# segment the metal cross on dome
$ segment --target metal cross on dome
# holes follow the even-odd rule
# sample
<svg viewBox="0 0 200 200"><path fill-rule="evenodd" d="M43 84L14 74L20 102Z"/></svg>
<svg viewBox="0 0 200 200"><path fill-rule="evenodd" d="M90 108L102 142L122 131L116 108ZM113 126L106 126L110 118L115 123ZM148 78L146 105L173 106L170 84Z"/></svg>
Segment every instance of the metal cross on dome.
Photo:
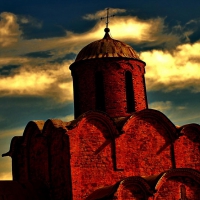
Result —
<svg viewBox="0 0 200 200"><path fill-rule="evenodd" d="M101 20L106 19L106 28L108 28L109 20L109 18L116 16L114 15L109 15L109 8L105 9L107 10L107 16L105 17L101 17Z"/></svg>

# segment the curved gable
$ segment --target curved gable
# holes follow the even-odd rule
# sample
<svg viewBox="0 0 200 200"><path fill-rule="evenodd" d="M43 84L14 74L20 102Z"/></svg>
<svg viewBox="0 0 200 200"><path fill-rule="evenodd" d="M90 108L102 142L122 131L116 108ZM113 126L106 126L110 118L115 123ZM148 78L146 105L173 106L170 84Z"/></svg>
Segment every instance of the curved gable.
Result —
<svg viewBox="0 0 200 200"><path fill-rule="evenodd" d="M93 126L95 126L99 129L100 129L103 135L106 139L111 139L115 138L119 135L118 131L114 122L106 113L98 111L88 111L79 117L78 122L78 128L81 130L85 123L86 124L93 124Z"/></svg>
<svg viewBox="0 0 200 200"><path fill-rule="evenodd" d="M186 168L178 168L180 169L176 169L170 170L163 174L163 175L157 183L156 187L155 188L157 192L155 193L154 198L155 200L166 199L187 199L198 200L200 195L200 174L198 171Z"/></svg>
<svg viewBox="0 0 200 200"><path fill-rule="evenodd" d="M196 124L188 124L179 128L179 137L175 142L175 150L176 166L180 168L182 167L186 168L194 168L192 169L200 170L200 125Z"/></svg>
<svg viewBox="0 0 200 200"><path fill-rule="evenodd" d="M33 135L41 134L43 129L44 123L46 122L42 121L30 121L27 125L24 131L23 136L24 141L23 142L24 144L22 145L28 145L30 140Z"/></svg>
<svg viewBox="0 0 200 200"><path fill-rule="evenodd" d="M141 177L137 176L133 177L131 177L125 178L117 182L113 185L105 187L99 188L90 194L86 199L87 200L106 199L104 200L117 199L121 199L125 200L132 199L138 199L147 200L149 196L152 196L154 191L152 190L150 186L146 181L146 180Z"/></svg>
<svg viewBox="0 0 200 200"><path fill-rule="evenodd" d="M12 141L10 151L4 156L8 155L12 156L13 174L13 179L19 181L28 181L40 183L47 185L50 194L55 197L55 195L58 199L60 195L66 198L71 198L71 184L70 163L69 140L67 133L66 123L60 120L54 119L45 121L32 121L28 123L25 129L22 137L14 137Z"/></svg>
<svg viewBox="0 0 200 200"><path fill-rule="evenodd" d="M178 137L177 135L177 131L175 126L162 112L152 109L146 109L139 112L137 112L131 116L129 118L122 128L122 132L126 132L126 131L131 125L139 122L139 120L150 122L152 125L153 127L154 125L156 129L156 125L158 124L163 127L166 131L166 137L173 141ZM142 124L139 125L142 126Z"/></svg>
<svg viewBox="0 0 200 200"><path fill-rule="evenodd" d="M124 125L122 129L123 134L121 134L119 138L116 139L117 168L123 170L126 174L128 176L138 175L147 176L159 173L161 172L175 167L175 161L173 155L173 142L177 136L177 132L176 128L165 115L160 112L155 110L148 109L136 113L130 117Z"/></svg>
<svg viewBox="0 0 200 200"><path fill-rule="evenodd" d="M70 140L71 164L72 180L73 194L75 199L84 198L88 195L98 187L102 185L112 185L122 174L118 174L115 170L116 161L115 156L115 139L119 134L115 125L112 119L102 112L93 111L89 111L79 117L76 122L74 127L68 132ZM80 188L86 188L84 191Z"/></svg>
<svg viewBox="0 0 200 200"><path fill-rule="evenodd" d="M136 177L130 177L126 178L120 182L118 189L115 194L114 197L117 197L117 199L137 199L148 200L148 197L152 195L153 193L153 192L151 188L147 182L141 177L134 176Z"/></svg>

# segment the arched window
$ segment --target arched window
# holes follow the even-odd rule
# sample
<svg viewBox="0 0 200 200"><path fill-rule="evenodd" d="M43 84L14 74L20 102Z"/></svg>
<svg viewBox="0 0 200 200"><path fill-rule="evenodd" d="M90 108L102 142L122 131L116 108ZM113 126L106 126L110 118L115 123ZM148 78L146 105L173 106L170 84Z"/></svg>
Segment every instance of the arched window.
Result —
<svg viewBox="0 0 200 200"><path fill-rule="evenodd" d="M134 112L135 110L134 94L133 87L132 75L130 71L126 71L125 76L126 92L127 108L127 112Z"/></svg>
<svg viewBox="0 0 200 200"><path fill-rule="evenodd" d="M96 72L95 77L96 94L96 109L98 110L105 111L105 102L104 87L103 75L102 72L98 71L100 72Z"/></svg>
<svg viewBox="0 0 200 200"><path fill-rule="evenodd" d="M145 96L146 108L148 108L147 100L146 87L145 79L144 75L142 76L143 82L144 94Z"/></svg>
<svg viewBox="0 0 200 200"><path fill-rule="evenodd" d="M71 74L73 75L73 85L74 99L74 115L76 119L80 114L79 103L79 88L78 83L79 85L78 80L78 78L76 73Z"/></svg>

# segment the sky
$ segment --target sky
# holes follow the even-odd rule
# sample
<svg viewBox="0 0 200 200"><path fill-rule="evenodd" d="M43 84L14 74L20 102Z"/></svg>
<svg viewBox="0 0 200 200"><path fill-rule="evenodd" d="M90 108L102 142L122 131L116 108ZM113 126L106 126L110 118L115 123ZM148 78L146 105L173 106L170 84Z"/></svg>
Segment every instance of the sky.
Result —
<svg viewBox="0 0 200 200"><path fill-rule="evenodd" d="M109 19L109 25L111 37L126 43L133 47L141 58L146 64L146 83L149 108L155 109L164 113L174 124L179 126L191 123L200 123L200 16L200 0L194 0L164 0L142 0L138 1L128 0L119 1L107 0L98 1L94 0L75 0L71 1L63 0L36 0L32 1L22 0L0 0L0 7L0 154L6 153L9 149L12 136L21 136L27 123L32 120L46 120L52 118L57 118L67 121L73 120L73 94L71 73L68 66L73 63L79 51L86 45L104 37L105 21L99 19L106 16L106 8L110 8L110 14L115 16ZM0 158L0 180L7 180L12 179L11 168L11 157Z"/></svg>

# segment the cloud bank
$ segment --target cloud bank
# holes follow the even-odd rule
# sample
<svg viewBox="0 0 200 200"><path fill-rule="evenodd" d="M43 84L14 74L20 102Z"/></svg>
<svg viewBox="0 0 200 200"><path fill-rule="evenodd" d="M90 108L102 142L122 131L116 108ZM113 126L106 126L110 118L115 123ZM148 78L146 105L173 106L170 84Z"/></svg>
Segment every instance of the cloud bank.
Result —
<svg viewBox="0 0 200 200"><path fill-rule="evenodd" d="M19 26L19 21L22 23L32 23L35 21L31 18L21 17L11 13L1 13L0 30L1 36L0 43L1 47L0 52L0 72L4 72L0 74L0 92L1 96L12 95L27 95L44 96L57 99L57 101L72 101L72 81L69 69L69 65L74 61L72 59L68 59L66 55L75 55L86 45L91 42L102 38L105 24L99 20L93 28L84 33L78 34L66 30L66 35L62 37L42 39L25 39L22 37L23 33ZM165 23L165 19L161 17L144 20L139 19L135 16L116 16L110 21L111 36L115 39L123 41L133 46L151 48L155 47L154 50L144 50L139 52L141 59L147 63L146 72L146 81L148 91L162 90L166 92L179 89L192 89L193 92L200 92L199 84L200 76L200 60L200 42L198 41L193 44L189 43L189 36L194 33L194 29L184 28L181 33L177 31L180 27L174 27L170 30ZM89 20L96 20L105 15L105 10L92 14L88 14L82 18ZM111 14L121 13L125 14L126 10L122 9L111 9ZM163 46L163 50L155 46ZM37 26L42 26L42 23Z"/></svg>
<svg viewBox="0 0 200 200"><path fill-rule="evenodd" d="M148 61L147 66L147 75L146 73L147 89L150 90L161 90L167 92L174 90L189 89L193 92L200 92L200 86L199 88L200 80L200 54L199 56L200 48L200 42L196 42L195 44L188 44L178 45L172 52L166 51L156 50L144 52L140 53L140 58L145 61Z"/></svg>
<svg viewBox="0 0 200 200"><path fill-rule="evenodd" d="M6 12L0 13L0 97L3 101L5 97L27 96L53 99L57 103L69 104L73 101L72 86L72 81L69 67L77 54L84 46L93 41L101 39L104 35L105 22L99 18L106 16L106 10L101 10L94 13L90 13L82 17L85 20L96 20L96 24L86 32L81 33L77 33L65 30L62 36L35 39L31 39L26 35L32 30L41 30L45 24L30 16L19 16L12 13ZM145 19L141 19L136 16L126 15L126 9L110 8L110 14L115 16L110 21L109 26L111 30L110 34L113 38L129 44L135 49L139 51L140 58L147 63L146 70L146 79L147 89L150 93L152 91L169 92L187 89L195 93L200 93L200 41L195 38L199 27L200 21L196 19L191 20L184 25L177 25L173 27L169 27L166 23L166 19L161 17ZM151 102L149 107L164 112L171 119L178 124L186 121L186 122L199 119L199 115L190 113L190 119L188 113L190 105L183 104L179 105L175 105L173 101L169 100ZM5 172L0 173L1 180L7 180L11 179L10 158L3 158L4 165L1 165L0 170ZM4 139L9 136L22 134L21 128L17 133L12 130L0 134L3 143L6 143ZM73 115L66 115L68 112L59 110L54 116L60 115L63 120L69 121L73 119ZM0 122L4 122L9 113L4 115L1 112ZM47 105L43 103L38 107L43 109ZM20 113L22 117L31 115L28 111L27 115ZM20 106L17 111L21 110ZM4 112L8 112L5 108Z"/></svg>
<svg viewBox="0 0 200 200"><path fill-rule="evenodd" d="M4 47L11 46L12 44L17 42L21 33L20 29L19 31L19 26L17 22L17 18L14 14L5 12L0 14L0 47Z"/></svg>

